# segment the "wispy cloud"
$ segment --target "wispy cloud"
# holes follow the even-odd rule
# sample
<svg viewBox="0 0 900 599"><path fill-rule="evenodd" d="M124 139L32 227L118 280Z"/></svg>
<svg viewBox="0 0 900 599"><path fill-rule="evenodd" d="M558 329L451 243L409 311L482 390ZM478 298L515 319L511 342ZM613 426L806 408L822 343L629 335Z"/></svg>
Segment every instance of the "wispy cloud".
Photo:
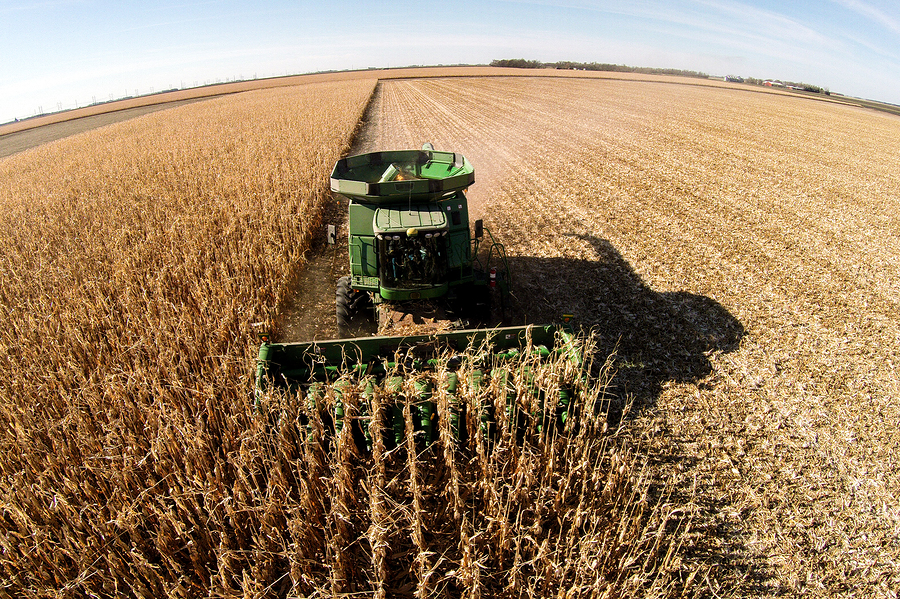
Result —
<svg viewBox="0 0 900 599"><path fill-rule="evenodd" d="M869 39L847 33L843 34L844 39L853 44L866 49L876 56L895 62L900 66L900 54L897 47L887 48L880 44L874 43Z"/></svg>
<svg viewBox="0 0 900 599"><path fill-rule="evenodd" d="M775 11L762 9L747 3L730 0L682 0L674 2L659 0L601 2L589 0L500 0L514 4L523 4L563 9L575 9L639 19L649 23L663 23L679 27L681 37L687 37L694 31L727 31L730 36L736 35L745 39L770 39L777 38L794 42L800 41L813 44L826 44L829 38L802 22Z"/></svg>
<svg viewBox="0 0 900 599"><path fill-rule="evenodd" d="M743 25L738 30L746 32L765 31L770 35L792 40L799 40L811 43L823 43L827 41L826 36L809 27L804 23L780 13L760 8L746 3L727 0L693 0L693 2L710 10L710 14L715 16L717 22L732 24L739 23Z"/></svg>
<svg viewBox="0 0 900 599"><path fill-rule="evenodd" d="M832 0L837 4L862 16L878 23L885 28L895 33L900 34L900 19L890 15L878 8L870 4L856 0Z"/></svg>

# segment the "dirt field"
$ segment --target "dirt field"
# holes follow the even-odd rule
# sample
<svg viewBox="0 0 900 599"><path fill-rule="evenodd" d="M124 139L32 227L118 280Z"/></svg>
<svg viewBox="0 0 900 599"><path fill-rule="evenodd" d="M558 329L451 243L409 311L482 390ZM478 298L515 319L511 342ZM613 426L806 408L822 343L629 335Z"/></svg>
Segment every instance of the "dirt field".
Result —
<svg viewBox="0 0 900 599"><path fill-rule="evenodd" d="M510 251L515 293L529 320L545 321L568 309L600 333L607 349L619 348L618 392L635 400L630 427L656 470L658 485L669 488L672 513L692 514L694 530L686 537L682 560L709 565L708 591L713 594L895 597L900 583L900 482L894 454L900 443L896 425L900 412L899 232L896 217L900 201L900 118L842 106L744 92L642 82L529 79L438 79L382 82L357 149L420 146L423 141L464 153L476 167L476 184L469 193L479 214Z"/></svg>

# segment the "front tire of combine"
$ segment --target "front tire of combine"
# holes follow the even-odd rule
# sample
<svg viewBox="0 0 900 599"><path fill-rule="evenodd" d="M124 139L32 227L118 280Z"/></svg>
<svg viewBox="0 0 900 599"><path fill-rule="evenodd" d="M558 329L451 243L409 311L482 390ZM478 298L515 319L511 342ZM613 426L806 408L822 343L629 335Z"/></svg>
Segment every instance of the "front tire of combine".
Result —
<svg viewBox="0 0 900 599"><path fill-rule="evenodd" d="M371 297L368 292L353 289L349 275L339 279L336 290L336 318L339 337L344 338L363 335L369 333L374 321Z"/></svg>

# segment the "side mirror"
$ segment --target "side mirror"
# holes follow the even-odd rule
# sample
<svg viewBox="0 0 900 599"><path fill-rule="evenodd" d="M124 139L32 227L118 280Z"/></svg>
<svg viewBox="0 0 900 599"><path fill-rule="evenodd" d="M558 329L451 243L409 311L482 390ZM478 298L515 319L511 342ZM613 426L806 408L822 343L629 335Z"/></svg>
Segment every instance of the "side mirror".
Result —
<svg viewBox="0 0 900 599"><path fill-rule="evenodd" d="M482 219L475 220L475 226L474 237L479 238L483 237L483 223Z"/></svg>

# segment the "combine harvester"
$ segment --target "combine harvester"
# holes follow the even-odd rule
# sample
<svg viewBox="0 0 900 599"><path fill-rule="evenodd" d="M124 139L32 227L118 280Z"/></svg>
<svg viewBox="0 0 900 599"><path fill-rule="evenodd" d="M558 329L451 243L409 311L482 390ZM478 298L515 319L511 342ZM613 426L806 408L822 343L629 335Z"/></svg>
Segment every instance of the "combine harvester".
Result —
<svg viewBox="0 0 900 599"><path fill-rule="evenodd" d="M330 430L341 431L349 423L358 448L372 450L371 417L377 412L386 447L401 445L413 425L415 442L428 446L438 438L440 429L464 442L475 429L492 435L501 430L550 430L564 426L574 406L573 397L584 390L588 379L581 339L574 335L566 315L563 324L489 328L493 302L505 312L509 274L505 251L478 219L471 233L465 191L474 181L474 168L461 154L437 151L428 143L420 150L374 152L339 160L331 175L331 190L349 199L349 275L340 279L336 290L336 318L340 339L294 343L271 343L265 335L259 353L256 380L257 403L265 401L267 394L283 392L303 398L300 418L306 425L317 415ZM352 336L378 323L379 336Z"/></svg>

